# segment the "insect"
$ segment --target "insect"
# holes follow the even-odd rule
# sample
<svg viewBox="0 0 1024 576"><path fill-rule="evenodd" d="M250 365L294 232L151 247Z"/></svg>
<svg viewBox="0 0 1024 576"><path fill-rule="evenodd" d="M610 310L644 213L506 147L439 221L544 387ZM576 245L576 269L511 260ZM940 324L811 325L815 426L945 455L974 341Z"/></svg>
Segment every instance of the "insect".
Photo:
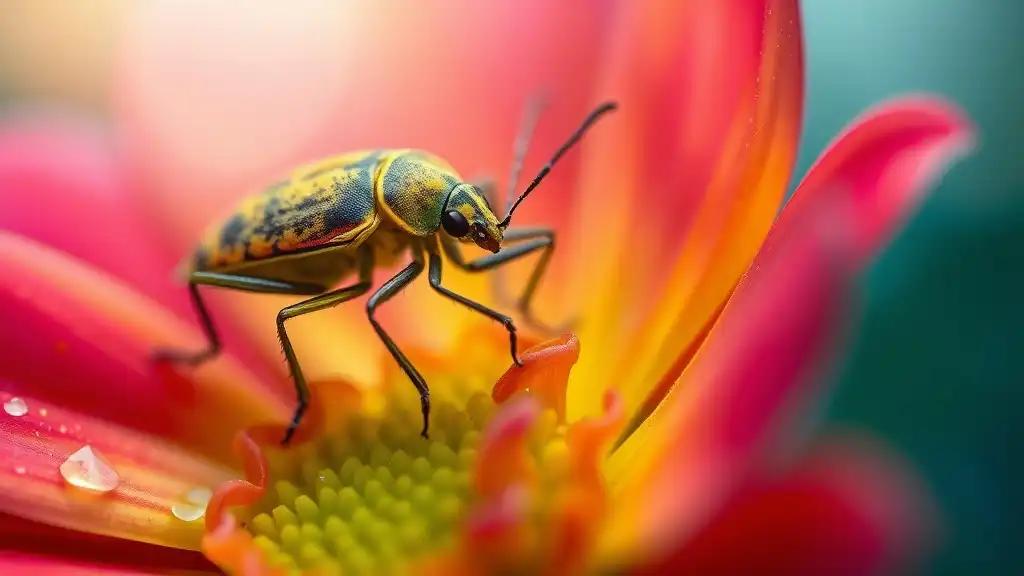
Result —
<svg viewBox="0 0 1024 576"><path fill-rule="evenodd" d="M412 261L376 289L367 300L366 311L371 326L419 392L423 425L421 436L428 437L431 395L426 381L376 319L377 308L407 286L427 267L430 286L442 295L502 324L508 333L512 359L518 366L516 328L511 318L442 286L442 252L453 265L471 272L490 270L534 252L541 252L517 306L527 319L533 294L544 273L555 244L554 231L544 228L508 229L515 209L543 180L558 161L600 117L617 107L610 101L593 110L514 201L500 221L493 211L487 190L463 181L445 160L423 151L409 149L361 151L336 156L298 168L289 178L243 200L230 217L208 231L191 258L187 276L191 299L207 341L201 351L157 350L156 359L195 366L218 355L222 344L198 287L206 285L252 292L313 296L279 311L276 321L278 335L296 391L297 403L293 418L281 443L288 444L302 419L309 401L309 391L285 326L291 318L329 308L371 291L373 270L397 264L404 255ZM515 187L533 122L518 141L509 187ZM493 253L473 260L464 259L459 243L473 243ZM333 289L343 278L356 274L356 283Z"/></svg>

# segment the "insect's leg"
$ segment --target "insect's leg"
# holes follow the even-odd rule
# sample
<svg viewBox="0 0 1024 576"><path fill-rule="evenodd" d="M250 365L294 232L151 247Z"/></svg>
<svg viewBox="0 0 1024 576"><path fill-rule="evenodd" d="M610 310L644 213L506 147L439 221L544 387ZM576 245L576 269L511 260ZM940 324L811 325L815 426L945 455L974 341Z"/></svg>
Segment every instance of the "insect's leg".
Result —
<svg viewBox="0 0 1024 576"><path fill-rule="evenodd" d="M216 356L220 351L221 343L211 316L199 291L199 285L208 285L254 292L289 294L318 294L324 290L317 286L291 283L245 276L210 272L193 272L189 279L189 289L191 300L207 340L207 346L202 350L195 352L167 349L157 349L153 355L154 360L184 364L195 366Z"/></svg>
<svg viewBox="0 0 1024 576"><path fill-rule="evenodd" d="M418 250L414 248L414 261L382 285L367 301L367 314L372 326L391 354L415 386L420 396L423 425L421 434L424 438L428 438L430 405L430 398L428 385L424 379L375 318L375 313L378 306L392 297L403 289L417 277L423 271L423 263L422 256Z"/></svg>
<svg viewBox="0 0 1024 576"><path fill-rule="evenodd" d="M504 235L504 241L514 244L497 253L487 255L473 261L465 261L458 247L452 240L442 240L442 246L448 256L458 267L471 272L478 272L493 269L537 251L541 251L541 255L534 267L524 289L517 302L516 306L526 322L548 331L553 331L551 327L546 326L535 319L532 314L531 303L537 288L546 271L555 246L555 236L553 230L545 228L508 229Z"/></svg>
<svg viewBox="0 0 1024 576"><path fill-rule="evenodd" d="M285 321L291 318L329 308L362 295L370 289L373 261L370 251L365 251L360 254L361 260L358 283L322 294L284 308L277 315L277 332L295 386L297 401L295 412L282 441L283 446L288 444L302 419L308 406L310 393L285 327Z"/></svg>
<svg viewBox="0 0 1024 576"><path fill-rule="evenodd" d="M511 318L450 290L441 285L442 267L442 260L439 254L431 251L429 261L429 269L428 276L430 284L435 290L444 296L480 313L503 324L509 335L511 356L516 365L522 365L517 353L517 335L515 326Z"/></svg>

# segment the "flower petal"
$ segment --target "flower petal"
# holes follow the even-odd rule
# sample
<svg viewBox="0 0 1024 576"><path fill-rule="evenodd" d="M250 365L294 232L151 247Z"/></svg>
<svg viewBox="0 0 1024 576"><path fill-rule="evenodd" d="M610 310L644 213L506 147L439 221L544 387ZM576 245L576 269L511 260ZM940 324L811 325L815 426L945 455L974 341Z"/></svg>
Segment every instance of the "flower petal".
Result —
<svg viewBox="0 0 1024 576"><path fill-rule="evenodd" d="M539 344L528 349L521 353L522 366L514 365L501 376L493 387L492 398L498 405L519 392L528 391L535 395L545 408L555 411L561 423L565 421L566 384L570 373L579 356L580 347L578 338L572 333Z"/></svg>
<svg viewBox="0 0 1024 576"><path fill-rule="evenodd" d="M925 547L928 536L928 520L933 514L925 500L923 489L899 461L866 451L865 447L832 442L830 446L820 446L816 452L781 477L760 480L737 493L711 521L694 537L683 542L667 556L634 571L638 574L726 574L849 575L915 573L910 568Z"/></svg>
<svg viewBox="0 0 1024 576"><path fill-rule="evenodd" d="M185 286L172 274L181 255L168 251L154 235L153 227L146 217L146 192L136 187L125 158L118 150L113 138L98 126L54 110L7 115L0 129L0 227L65 252L119 278L189 321L194 317ZM242 349L241 356L262 378L281 369L277 362L271 363L272 373L252 355ZM223 341L233 343L241 336L236 326L220 318L218 325Z"/></svg>
<svg viewBox="0 0 1024 576"><path fill-rule="evenodd" d="M188 311L187 293L172 281L173 257L159 250L141 215L139 195L130 193L129 178L110 138L97 126L55 111L7 116L0 128L0 228L54 247L118 276L180 312Z"/></svg>
<svg viewBox="0 0 1024 576"><path fill-rule="evenodd" d="M211 488L231 477L229 470L157 438L61 407L31 394L18 393L29 409L22 415L0 414L0 485L0 511L64 528L175 547L197 549L202 535L202 524L180 520L171 513L171 506L184 502L188 491L198 487ZM116 485L110 492L98 493L69 485L68 475L59 470L66 459L86 445L110 464L117 476ZM12 394L1 392L4 403L11 400Z"/></svg>
<svg viewBox="0 0 1024 576"><path fill-rule="evenodd" d="M910 100L888 104L859 121L831 147L797 192L704 344L660 406L613 455L608 470L624 495L643 494L642 505L621 512L629 519L611 523L621 530L610 539L625 547L637 543L657 547L668 534L689 532L696 528L787 424L791 416L818 392L813 377L834 349L852 276L865 261L867 247L876 249L914 205L921 189L970 139L970 130L962 116L949 106L930 101Z"/></svg>
<svg viewBox="0 0 1024 576"><path fill-rule="evenodd" d="M64 529L0 513L0 540L5 551L0 552L0 573L11 574L39 573L44 574L77 574L118 573L167 574L176 571L195 573L214 573L216 568L197 551L173 548Z"/></svg>
<svg viewBox="0 0 1024 576"><path fill-rule="evenodd" d="M160 345L190 349L204 342L196 329L186 327L165 310L118 281L67 256L16 235L0 232L0 266L4 271L0 286L0 315L6 319L8 328L0 332L0 375L19 387L9 391L49 399L69 408L166 437L175 438L207 454L224 456L230 453L230 442L236 430L263 420L287 420L291 402L269 392L234 361L225 357L193 370L153 363L152 354Z"/></svg>
<svg viewBox="0 0 1024 576"><path fill-rule="evenodd" d="M592 192L582 206L578 232L574 295L585 295L580 336L586 346L570 388L569 419L597 410L601 394L594 393L593 382L614 383L623 396L627 413L633 413L660 379L670 370L681 371L678 360L713 318L756 253L777 213L794 159L801 118L803 70L799 12L796 0L732 0L724 2L624 2L611 70L603 91L621 100L622 113L612 126L590 137L581 188Z"/></svg>

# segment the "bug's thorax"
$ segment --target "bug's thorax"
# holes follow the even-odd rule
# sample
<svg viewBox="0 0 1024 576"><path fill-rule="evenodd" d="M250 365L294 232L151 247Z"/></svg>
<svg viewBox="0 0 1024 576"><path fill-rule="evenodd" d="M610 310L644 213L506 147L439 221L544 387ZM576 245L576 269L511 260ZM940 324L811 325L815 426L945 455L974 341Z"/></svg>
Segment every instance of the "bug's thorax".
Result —
<svg viewBox="0 0 1024 576"><path fill-rule="evenodd" d="M379 214L385 219L411 235L423 237L436 233L440 225L442 211L449 195L454 188L461 183L461 178L445 160L426 152L417 150L396 150L383 158L378 169L374 190Z"/></svg>

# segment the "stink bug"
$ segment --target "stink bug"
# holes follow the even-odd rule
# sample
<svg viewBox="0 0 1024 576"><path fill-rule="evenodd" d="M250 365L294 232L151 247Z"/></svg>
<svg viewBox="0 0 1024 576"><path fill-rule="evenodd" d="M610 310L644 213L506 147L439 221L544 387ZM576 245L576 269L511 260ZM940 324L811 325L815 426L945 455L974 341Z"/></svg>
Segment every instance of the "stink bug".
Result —
<svg viewBox="0 0 1024 576"><path fill-rule="evenodd" d="M413 281L423 270L426 253L429 284L442 295L503 324L509 334L512 359L519 366L515 325L510 317L442 287L442 252L454 266L473 272L492 269L536 251L542 251L517 306L527 320L531 301L554 247L554 232L548 228L508 229L514 211L597 119L617 106L608 102L593 110L498 220L483 188L464 182L445 160L419 150L383 150L351 152L298 168L289 178L243 200L228 219L209 230L191 258L188 273L189 292L208 343L200 352L158 350L157 359L195 365L214 357L222 346L198 286L208 285L254 292L314 296L279 310L276 328L297 393L297 406L282 443L288 444L306 409L310 394L284 324L290 318L335 306L370 291L374 268L393 265L407 252L412 262L374 291L365 305L369 321L381 340L415 386L420 396L424 437L428 435L430 406L428 384L375 318L377 308ZM509 187L515 186L529 136L519 137ZM468 262L463 256L458 243L473 243L493 253ZM331 290L341 279L354 273L359 280L354 284ZM505 241L513 245L502 250Z"/></svg>

